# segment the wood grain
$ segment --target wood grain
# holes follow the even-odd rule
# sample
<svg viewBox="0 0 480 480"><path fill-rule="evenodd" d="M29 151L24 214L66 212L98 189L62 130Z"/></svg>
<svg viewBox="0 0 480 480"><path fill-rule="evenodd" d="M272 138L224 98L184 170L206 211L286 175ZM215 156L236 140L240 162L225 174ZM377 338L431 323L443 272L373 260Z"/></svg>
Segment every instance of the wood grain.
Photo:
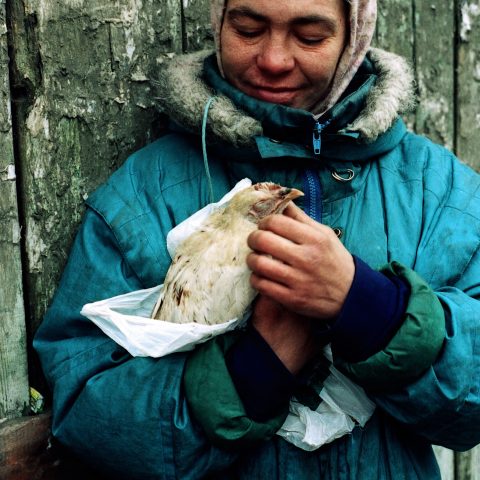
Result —
<svg viewBox="0 0 480 480"><path fill-rule="evenodd" d="M11 108L8 63L8 50L5 3L1 1L0 6L0 419L18 416L25 412L28 401L28 391L25 320L23 297L21 251L21 231L19 221L16 185L17 181L16 176L13 148Z"/></svg>
<svg viewBox="0 0 480 480"><path fill-rule="evenodd" d="M6 480L106 480L98 473L93 471L64 450L59 444L52 439L50 431L51 417L50 413L46 413L32 417L25 417L8 421L0 425L0 479Z"/></svg>
<svg viewBox="0 0 480 480"><path fill-rule="evenodd" d="M460 158L473 167L480 171L480 104L479 100L480 96L480 1L461 0L458 9L458 41L457 92L456 143L457 153Z"/></svg>

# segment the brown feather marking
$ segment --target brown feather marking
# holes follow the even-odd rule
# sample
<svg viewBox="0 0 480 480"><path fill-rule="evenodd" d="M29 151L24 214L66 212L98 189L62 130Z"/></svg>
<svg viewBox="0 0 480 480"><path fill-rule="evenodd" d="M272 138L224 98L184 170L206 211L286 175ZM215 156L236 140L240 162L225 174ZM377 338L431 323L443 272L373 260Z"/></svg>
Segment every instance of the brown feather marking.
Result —
<svg viewBox="0 0 480 480"><path fill-rule="evenodd" d="M173 289L176 303L178 306L187 299L190 294L190 291L186 289L182 286L178 286L175 282Z"/></svg>
<svg viewBox="0 0 480 480"><path fill-rule="evenodd" d="M183 293L183 287L178 287L176 283L174 286L174 290L175 298L177 305L180 305Z"/></svg>

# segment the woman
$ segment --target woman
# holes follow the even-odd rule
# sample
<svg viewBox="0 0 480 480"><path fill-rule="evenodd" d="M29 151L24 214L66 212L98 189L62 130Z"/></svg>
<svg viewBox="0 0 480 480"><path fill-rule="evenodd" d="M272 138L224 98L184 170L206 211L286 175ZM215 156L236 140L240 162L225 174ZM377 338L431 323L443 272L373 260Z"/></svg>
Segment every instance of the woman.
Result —
<svg viewBox="0 0 480 480"><path fill-rule="evenodd" d="M281 478L304 479L440 478L431 443L461 450L470 448L480 441L480 347L476 337L480 316L480 224L479 177L441 147L408 132L398 115L412 105L412 77L406 64L396 56L369 47L375 24L376 1L310 0L212 0L212 19L218 53L179 57L165 72L159 87L163 106L172 119L170 132L136 154L87 200L88 207L60 286L34 342L53 390L53 434L86 462L118 478ZM85 303L160 284L170 263L164 236L175 225L212 200L220 197L243 177L301 188L306 193L300 208L290 207L285 215L267 219L248 240L253 251L248 259L253 285L260 292L247 331L211 340L189 354L174 354L161 359L133 358L78 313ZM318 359L319 346L331 342L335 364L365 389L378 406L367 425L309 454L274 435L285 419L290 398L304 383L305 373Z"/></svg>

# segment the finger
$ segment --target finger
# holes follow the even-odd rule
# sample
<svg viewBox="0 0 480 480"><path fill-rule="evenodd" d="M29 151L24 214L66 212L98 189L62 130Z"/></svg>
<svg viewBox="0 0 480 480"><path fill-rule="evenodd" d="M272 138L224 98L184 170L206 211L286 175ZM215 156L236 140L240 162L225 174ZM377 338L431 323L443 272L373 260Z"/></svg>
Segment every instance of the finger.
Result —
<svg viewBox="0 0 480 480"><path fill-rule="evenodd" d="M252 273L250 280L252 287L257 290L260 294L265 296L283 305L288 298L291 292L290 288L284 285L275 282L266 278L259 276L254 273Z"/></svg>
<svg viewBox="0 0 480 480"><path fill-rule="evenodd" d="M300 253L296 247L298 247L295 243L270 231L257 230L248 235L247 242L248 246L257 253L261 253L269 255L285 263L290 263L298 260Z"/></svg>
<svg viewBox="0 0 480 480"><path fill-rule="evenodd" d="M312 220L308 223L300 222L293 218L282 215L270 215L261 221L258 226L259 230L270 231L299 245L307 243L312 243L318 241L319 235L323 235L327 233L327 227Z"/></svg>
<svg viewBox="0 0 480 480"><path fill-rule="evenodd" d="M254 253L250 253L247 258L247 265L254 274L260 277L262 277L287 286L292 286L295 282L295 271L292 267L273 258L265 255L261 255Z"/></svg>
<svg viewBox="0 0 480 480"><path fill-rule="evenodd" d="M299 222L307 225L311 225L312 227L317 228L322 226L322 224L316 221L310 217L300 208L291 201L284 210L283 215L293 219Z"/></svg>

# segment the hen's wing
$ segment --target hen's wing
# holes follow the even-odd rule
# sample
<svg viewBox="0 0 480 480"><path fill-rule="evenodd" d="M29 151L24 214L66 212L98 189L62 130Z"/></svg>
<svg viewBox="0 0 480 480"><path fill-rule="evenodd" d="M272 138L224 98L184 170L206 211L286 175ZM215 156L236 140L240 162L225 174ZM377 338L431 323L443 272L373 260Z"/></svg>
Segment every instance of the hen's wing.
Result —
<svg viewBox="0 0 480 480"><path fill-rule="evenodd" d="M246 257L249 252L246 239L252 227L248 226L234 232L207 228L193 234L180 246L165 279L163 298L159 299L158 306L152 316L157 319L178 323L195 322L205 324L222 323L241 315L252 301L256 294L249 282L250 272L246 264Z"/></svg>

